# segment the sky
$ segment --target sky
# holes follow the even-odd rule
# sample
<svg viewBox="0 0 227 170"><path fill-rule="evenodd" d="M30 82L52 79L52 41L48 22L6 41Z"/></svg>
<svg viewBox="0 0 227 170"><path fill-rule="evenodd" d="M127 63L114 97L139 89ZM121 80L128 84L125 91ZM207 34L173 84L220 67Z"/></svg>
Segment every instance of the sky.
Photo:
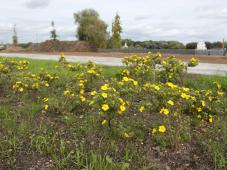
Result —
<svg viewBox="0 0 227 170"><path fill-rule="evenodd" d="M7 43L12 42L13 25L16 24L19 42L40 42L49 39L51 27L51 21L55 22L57 33L60 40L76 40L76 29L77 27L74 22L73 14L87 8L91 8L96 10L100 14L100 18L108 24L108 30L111 30L111 24L116 13L120 14L123 30L122 37L125 38L142 41L145 40L152 40L156 41L161 40L176 40L185 43L195 41L221 41L224 37L227 41L227 0L153 0L116 0L112 1L108 0L6 0L0 0L0 42Z"/></svg>

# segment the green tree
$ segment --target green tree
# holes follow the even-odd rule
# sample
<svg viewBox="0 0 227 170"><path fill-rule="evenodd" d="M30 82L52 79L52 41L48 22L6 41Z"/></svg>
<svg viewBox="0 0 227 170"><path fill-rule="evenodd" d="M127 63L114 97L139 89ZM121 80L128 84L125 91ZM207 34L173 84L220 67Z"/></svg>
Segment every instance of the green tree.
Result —
<svg viewBox="0 0 227 170"><path fill-rule="evenodd" d="M56 41L58 36L56 32L54 20L53 22L52 20L51 24L52 30L50 31L51 35L50 36L51 40Z"/></svg>
<svg viewBox="0 0 227 170"><path fill-rule="evenodd" d="M191 42L186 44L186 49L196 49L197 45L197 43L195 42Z"/></svg>
<svg viewBox="0 0 227 170"><path fill-rule="evenodd" d="M82 41L87 41L92 45L93 45L98 48L102 48L106 47L107 38L108 38L107 28L107 24L99 18L99 15L95 10L91 9L86 9L84 10L74 14L75 23L78 24L77 35L78 39Z"/></svg>
<svg viewBox="0 0 227 170"><path fill-rule="evenodd" d="M120 48L121 46L121 37L122 29L120 21L120 17L117 13L114 20L114 22L112 24L112 30L111 43L111 47L114 48Z"/></svg>

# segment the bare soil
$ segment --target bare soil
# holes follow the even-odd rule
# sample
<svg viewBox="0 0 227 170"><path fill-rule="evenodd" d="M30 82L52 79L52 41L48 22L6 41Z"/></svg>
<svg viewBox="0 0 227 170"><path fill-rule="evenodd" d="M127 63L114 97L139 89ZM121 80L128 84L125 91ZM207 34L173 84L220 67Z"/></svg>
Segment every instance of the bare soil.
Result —
<svg viewBox="0 0 227 170"><path fill-rule="evenodd" d="M68 56L82 56L105 57L113 57L122 58L128 56L134 55L145 56L148 54L146 53L131 53L113 52L65 52L65 55ZM185 55L178 54L174 54L177 58L182 60L184 61L188 61L193 57L194 57L198 58L201 63L206 63L223 64L227 64L227 56L218 56L214 55L210 56L202 55L197 56L189 55L183 54ZM52 52L50 53L44 53L47 54L53 54L57 55L60 53L56 52ZM173 56L173 54L165 54L162 56L166 57L169 56Z"/></svg>
<svg viewBox="0 0 227 170"><path fill-rule="evenodd" d="M198 58L201 63L222 64L227 64L227 56L222 56L214 55L210 56L204 55L196 55L198 56L183 54L163 54L164 57L171 56L175 56L179 59L183 60L184 61L188 61L193 57L194 57ZM63 53L67 56L83 56L102 57L113 57L122 58L127 56L136 55L141 56L145 56L148 54L146 53L132 53L114 52L65 52ZM29 50L23 51L11 51L5 50L0 52L12 53L15 52L20 53L39 54L58 55L60 55L60 52L45 52L27 51Z"/></svg>

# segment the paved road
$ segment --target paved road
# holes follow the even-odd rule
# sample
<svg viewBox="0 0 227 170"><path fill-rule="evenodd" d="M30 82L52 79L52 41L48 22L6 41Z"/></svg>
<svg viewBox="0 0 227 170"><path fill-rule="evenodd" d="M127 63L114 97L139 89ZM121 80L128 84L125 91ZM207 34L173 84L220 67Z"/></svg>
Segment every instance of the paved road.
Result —
<svg viewBox="0 0 227 170"><path fill-rule="evenodd" d="M205 63L201 63L196 67L192 68L188 68L188 73L198 74L211 75L227 75L227 64L213 64ZM120 58L108 57L104 57L80 56L66 56L67 61L74 62L82 62L82 63L90 61L100 64L111 66L122 66L122 59ZM55 55L39 54L30 54L12 53L0 53L0 56L9 57L13 57L26 58L42 60L57 60L59 59L59 55Z"/></svg>

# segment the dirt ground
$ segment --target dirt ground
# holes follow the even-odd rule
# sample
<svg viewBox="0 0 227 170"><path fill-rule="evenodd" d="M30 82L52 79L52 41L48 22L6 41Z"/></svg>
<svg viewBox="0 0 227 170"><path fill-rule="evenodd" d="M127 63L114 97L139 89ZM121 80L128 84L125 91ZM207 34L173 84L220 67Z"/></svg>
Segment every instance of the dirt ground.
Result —
<svg viewBox="0 0 227 170"><path fill-rule="evenodd" d="M206 63L223 64L227 64L227 56L217 56L211 55L213 56L200 55L198 56L182 54L165 54L163 55L164 57L169 56L175 56L179 59L184 60L182 61L187 61L191 59L193 57L195 57L199 59L201 63ZM144 56L148 54L144 53L132 53L114 52L65 52L64 54L67 56L91 56L96 57L94 56L105 57L115 57L120 58L133 55L137 55ZM47 54L52 55L50 54L57 55L59 54L59 52L48 52L50 53L44 52L46 53L39 53L42 54ZM38 53L30 52L24 52L24 51L20 53L27 53L36 54ZM4 52L3 50L2 52Z"/></svg>
<svg viewBox="0 0 227 170"><path fill-rule="evenodd" d="M78 56L94 56L111 57L117 57L121 58L127 56L133 55L137 55L144 56L148 54L144 53L129 53L111 52L73 52L69 53L65 53L65 55ZM211 56L202 55L198 56L194 56L199 59L201 63L206 63L223 64L227 64L227 56ZM180 59L184 61L188 61L189 60L193 57L194 57L193 55L189 55L171 54L166 54L162 55L165 57L167 56L171 56L173 55ZM59 54L57 53L48 53L51 54Z"/></svg>

